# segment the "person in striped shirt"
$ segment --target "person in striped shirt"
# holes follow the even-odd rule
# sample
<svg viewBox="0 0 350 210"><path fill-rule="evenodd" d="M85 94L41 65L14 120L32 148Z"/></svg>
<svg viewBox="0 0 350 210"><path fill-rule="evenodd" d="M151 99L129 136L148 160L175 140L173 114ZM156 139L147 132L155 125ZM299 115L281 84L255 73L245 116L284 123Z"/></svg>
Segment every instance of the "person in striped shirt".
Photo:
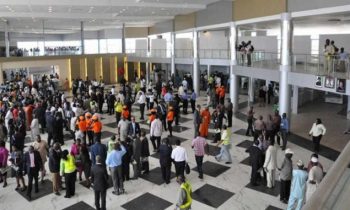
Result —
<svg viewBox="0 0 350 210"><path fill-rule="evenodd" d="M196 161L199 174L198 178L203 179L203 170L202 168L203 158L206 153L205 149L207 146L207 144L206 139L198 135L197 137L193 139L192 143L192 147L194 150L195 155L195 159Z"/></svg>

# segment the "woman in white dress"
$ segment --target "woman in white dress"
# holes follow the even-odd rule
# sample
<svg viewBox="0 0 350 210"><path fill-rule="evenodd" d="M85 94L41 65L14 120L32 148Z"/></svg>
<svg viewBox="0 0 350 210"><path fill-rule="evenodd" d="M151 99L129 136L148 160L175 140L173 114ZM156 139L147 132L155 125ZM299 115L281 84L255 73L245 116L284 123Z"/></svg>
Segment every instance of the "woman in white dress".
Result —
<svg viewBox="0 0 350 210"><path fill-rule="evenodd" d="M39 123L38 119L36 115L34 115L34 117L32 121L30 126L31 130L31 136L33 142L39 134L40 136L40 132Z"/></svg>

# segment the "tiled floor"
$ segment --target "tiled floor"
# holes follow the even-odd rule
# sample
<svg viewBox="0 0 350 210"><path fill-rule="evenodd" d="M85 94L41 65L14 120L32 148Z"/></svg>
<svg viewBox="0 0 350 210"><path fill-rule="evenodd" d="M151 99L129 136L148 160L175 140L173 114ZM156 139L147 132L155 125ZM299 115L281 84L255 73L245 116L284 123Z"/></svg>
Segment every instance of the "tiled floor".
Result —
<svg viewBox="0 0 350 210"><path fill-rule="evenodd" d="M189 164L192 170L187 177L192 186L194 200L191 209L208 210L216 209L225 210L238 210L245 209L264 210L285 209L286 205L280 202L278 197L279 191L279 181L276 182L276 187L270 190L263 186L253 187L249 185L250 176L249 155L245 151L252 141L252 137L245 137L245 130L247 126L245 119L246 107L247 103L243 100L241 104L241 113L236 114L233 123L232 147L231 152L233 163L228 165L216 162L214 156L220 152L220 147L216 147L212 142L214 130L210 127L209 148L209 156L204 156L204 180L199 179L196 169L196 163L191 143L193 136L193 130L192 113L181 118L179 130L173 133L174 137L169 139L173 142L177 137L182 141L182 145L186 148L189 160ZM112 189L107 190L107 210L127 209L138 210L167 210L174 209L180 187L172 177L170 184L163 184L159 167L159 156L156 152L149 158L150 166L150 174L139 179L123 182L127 193L116 197L111 193ZM44 194L38 199L34 199L30 202L13 189L17 186L14 179L10 177L8 187L0 189L0 210L24 209L29 210L44 209L87 210L94 209L94 197L92 189L76 182L76 195L70 199L66 199L61 196L55 196L51 191L51 185L48 180L43 186L39 183L39 188ZM299 159L307 162L311 154L310 141L307 136L309 126L295 124L299 116L292 116L292 134L287 146L295 152L293 159L294 163ZM102 142L106 143L110 136L116 134L115 116L103 115L103 126ZM323 146L321 150L320 161L327 171L338 154L336 148L331 149ZM309 123L309 117L317 114L309 114L309 108L303 108L299 118ZM278 166L283 161L284 153L278 148ZM271 110L267 108L257 108L256 113L266 114ZM339 141L326 136L322 140L328 145L331 138L337 146ZM63 149L69 149L73 141L66 139ZM149 133L149 124L141 123L141 129ZM329 134L334 133L335 126L327 124ZM202 105L207 102L202 96L197 103ZM133 113L139 120L139 112L136 108ZM162 138L168 137L169 132L163 132ZM46 139L48 134L43 134L42 139ZM339 119L344 117L335 113ZM47 174L46 179L52 177ZM133 175L132 166L130 174ZM172 172L176 171L173 166Z"/></svg>

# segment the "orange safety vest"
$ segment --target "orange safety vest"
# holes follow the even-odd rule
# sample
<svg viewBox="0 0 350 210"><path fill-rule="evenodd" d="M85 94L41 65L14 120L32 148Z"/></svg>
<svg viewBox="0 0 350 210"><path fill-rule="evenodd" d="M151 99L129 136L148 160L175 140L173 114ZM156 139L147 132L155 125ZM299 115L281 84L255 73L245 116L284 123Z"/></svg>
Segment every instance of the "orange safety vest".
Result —
<svg viewBox="0 0 350 210"><path fill-rule="evenodd" d="M86 126L88 131L92 131L92 126L93 122L91 118L89 119L84 120L86 121Z"/></svg>
<svg viewBox="0 0 350 210"><path fill-rule="evenodd" d="M174 119L174 111L172 110L168 112L167 115L167 121L173 121Z"/></svg>
<svg viewBox="0 0 350 210"><path fill-rule="evenodd" d="M123 110L122 113L122 117L123 115L124 119L128 119L130 114L128 110Z"/></svg>
<svg viewBox="0 0 350 210"><path fill-rule="evenodd" d="M152 123L152 121L156 118L155 114L151 114L149 117L149 122Z"/></svg>
<svg viewBox="0 0 350 210"><path fill-rule="evenodd" d="M86 121L84 120L79 120L78 124L77 122L79 130L83 132L85 132L87 129Z"/></svg>
<svg viewBox="0 0 350 210"><path fill-rule="evenodd" d="M94 123L93 121L92 128L92 129L94 133L101 133L102 127L102 123L99 121L95 121Z"/></svg>

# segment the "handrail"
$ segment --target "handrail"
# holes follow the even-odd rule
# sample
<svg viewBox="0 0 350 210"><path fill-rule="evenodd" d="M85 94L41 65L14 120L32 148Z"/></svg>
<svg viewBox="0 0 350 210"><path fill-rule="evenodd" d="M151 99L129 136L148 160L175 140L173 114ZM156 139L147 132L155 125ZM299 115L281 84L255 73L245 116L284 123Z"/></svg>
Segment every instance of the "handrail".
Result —
<svg viewBox="0 0 350 210"><path fill-rule="evenodd" d="M303 210L307 210L324 209L328 200L341 178L348 166L350 162L350 143L347 143L346 147L343 150L331 167L322 181L318 187L316 191L306 203L303 208Z"/></svg>

